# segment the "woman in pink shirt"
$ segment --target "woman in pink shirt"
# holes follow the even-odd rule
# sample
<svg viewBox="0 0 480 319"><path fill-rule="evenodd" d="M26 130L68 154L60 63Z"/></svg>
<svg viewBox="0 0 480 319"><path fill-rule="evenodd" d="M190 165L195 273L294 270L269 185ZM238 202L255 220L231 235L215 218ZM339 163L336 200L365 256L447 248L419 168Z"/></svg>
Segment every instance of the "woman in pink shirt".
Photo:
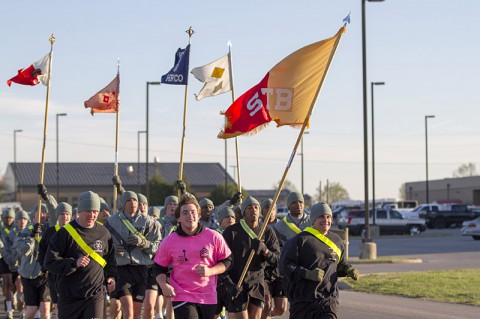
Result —
<svg viewBox="0 0 480 319"><path fill-rule="evenodd" d="M199 223L200 213L200 207L194 196L186 193L182 198L175 212L175 216L179 223L176 231L162 241L154 259L155 263L156 278L165 298L172 298L175 318L184 318L213 319L215 314L217 299L216 289L217 285L217 275L221 274L227 270L231 264L231 252L222 235L217 232L204 227ZM169 282L167 282L167 275L170 265L172 269Z"/></svg>

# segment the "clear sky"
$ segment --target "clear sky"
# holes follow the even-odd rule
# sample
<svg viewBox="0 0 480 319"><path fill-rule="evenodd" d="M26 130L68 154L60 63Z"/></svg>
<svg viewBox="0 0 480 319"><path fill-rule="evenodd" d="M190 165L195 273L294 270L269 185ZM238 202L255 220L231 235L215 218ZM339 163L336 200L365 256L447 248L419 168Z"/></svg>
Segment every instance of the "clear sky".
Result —
<svg viewBox="0 0 480 319"><path fill-rule="evenodd" d="M46 86L29 87L14 84L9 88L6 83L17 71L38 60L50 50L49 35L55 33L54 56L49 108L46 162L56 162L55 113L68 113L60 119L60 162L114 162L115 118L114 114L98 114L92 117L82 103L110 82L115 77L117 58L121 62L120 162L137 162L137 132L145 129L146 82L159 80L173 65L175 50L188 44L187 29L191 26L196 32L192 38L190 68L209 63L227 53L227 41L231 39L236 97L258 83L277 62L301 47L334 35L342 24L342 19L351 11L351 23L343 37L312 116L309 134L304 137L304 161L305 193L314 194L320 182L340 182L354 199L364 199L361 26L361 0L176 1L140 0L136 1L35 1L2 1L0 5L0 28L2 35L0 86L0 174L13 159L13 130L22 129L17 135L17 162L41 162ZM451 177L454 170L464 163L474 163L480 168L479 61L480 0L387 0L381 3L366 3L366 10L369 126L370 122L370 81L384 81L387 85L375 87L375 126L376 198L397 197L401 183L425 180L425 115L436 115L428 123L430 180ZM242 186L247 189L270 189L281 179L299 132L289 127L276 128L273 124L257 135L239 138L241 175ZM224 141L216 138L224 119L218 114L231 104L231 93L196 101L193 96L203 85L190 75L188 90L188 102L185 162L224 162ZM179 162L184 98L184 86L150 86L150 162L158 156L161 162ZM301 189L301 163L298 154L286 178ZM228 141L228 169L232 177L235 163L233 139ZM141 162L145 161L145 138L141 135Z"/></svg>

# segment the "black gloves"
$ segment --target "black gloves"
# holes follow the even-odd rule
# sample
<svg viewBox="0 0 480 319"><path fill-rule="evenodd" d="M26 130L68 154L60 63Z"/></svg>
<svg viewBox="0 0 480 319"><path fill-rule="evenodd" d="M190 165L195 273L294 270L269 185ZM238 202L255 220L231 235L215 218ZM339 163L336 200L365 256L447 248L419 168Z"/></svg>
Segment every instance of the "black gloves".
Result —
<svg viewBox="0 0 480 319"><path fill-rule="evenodd" d="M183 196L186 192L186 187L185 183L181 180L177 180L176 182L176 186L177 188L181 193Z"/></svg>
<svg viewBox="0 0 480 319"><path fill-rule="evenodd" d="M44 184L38 184L37 187L37 192L42 198L43 199L46 201L48 200L47 193L47 189Z"/></svg>
<svg viewBox="0 0 480 319"><path fill-rule="evenodd" d="M30 237L36 237L36 235L40 235L42 232L42 224L36 223L33 227L32 231L31 229Z"/></svg>
<svg viewBox="0 0 480 319"><path fill-rule="evenodd" d="M240 205L243 198L243 196L241 192L236 192L229 201L230 206L235 206Z"/></svg>
<svg viewBox="0 0 480 319"><path fill-rule="evenodd" d="M320 282L323 280L324 274L324 270L317 268L310 270L306 270L305 277L305 279L313 281Z"/></svg>
<svg viewBox="0 0 480 319"><path fill-rule="evenodd" d="M118 195L119 194L124 194L122 193L126 191L125 190L122 186L122 183L120 178L119 175L114 175L112 179L113 185L116 186Z"/></svg>
<svg viewBox="0 0 480 319"><path fill-rule="evenodd" d="M255 252L257 256L258 255L261 253L264 254L268 249L264 242L259 240L260 239L254 238L256 239L252 239L252 248Z"/></svg>
<svg viewBox="0 0 480 319"><path fill-rule="evenodd" d="M224 277L224 284L225 284L228 296L230 296L232 300L233 299L237 298L240 294L242 290L242 288L238 288L228 276L226 277Z"/></svg>
<svg viewBox="0 0 480 319"><path fill-rule="evenodd" d="M137 246L143 249L149 247L149 242L143 237L139 235L130 235L126 240L127 244L130 245Z"/></svg>

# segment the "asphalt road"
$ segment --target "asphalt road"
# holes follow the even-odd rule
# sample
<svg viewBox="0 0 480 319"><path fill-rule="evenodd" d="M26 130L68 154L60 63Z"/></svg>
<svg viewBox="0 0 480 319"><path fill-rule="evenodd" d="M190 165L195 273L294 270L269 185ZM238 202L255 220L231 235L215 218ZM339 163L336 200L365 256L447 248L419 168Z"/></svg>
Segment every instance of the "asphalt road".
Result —
<svg viewBox="0 0 480 319"><path fill-rule="evenodd" d="M428 230L418 236L387 236L374 239L377 247L377 256L400 256L406 258L421 259L421 263L369 264L360 264L354 265L359 269L361 274L453 269L480 268L480 241L476 241L469 237L460 237L460 230L458 229ZM455 318L472 319L480 319L480 307L429 301L420 299L362 293L341 289L340 294L340 303L339 318L344 319L434 319L451 319ZM349 241L349 257L358 257L361 239L353 237ZM284 319L289 318L288 313L280 317L275 317Z"/></svg>

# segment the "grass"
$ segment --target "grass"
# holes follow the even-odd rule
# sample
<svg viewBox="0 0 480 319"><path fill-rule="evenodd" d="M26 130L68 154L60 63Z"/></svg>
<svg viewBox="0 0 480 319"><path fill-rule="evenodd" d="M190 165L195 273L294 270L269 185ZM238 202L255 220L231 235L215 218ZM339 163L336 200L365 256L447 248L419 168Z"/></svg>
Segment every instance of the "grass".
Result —
<svg viewBox="0 0 480 319"><path fill-rule="evenodd" d="M480 306L480 269L459 269L455 270L432 271L422 272L391 273L383 274L373 274L362 276L357 282L350 279L345 280L352 288L355 291L370 293L394 295L413 298L422 298L442 302L465 304Z"/></svg>

